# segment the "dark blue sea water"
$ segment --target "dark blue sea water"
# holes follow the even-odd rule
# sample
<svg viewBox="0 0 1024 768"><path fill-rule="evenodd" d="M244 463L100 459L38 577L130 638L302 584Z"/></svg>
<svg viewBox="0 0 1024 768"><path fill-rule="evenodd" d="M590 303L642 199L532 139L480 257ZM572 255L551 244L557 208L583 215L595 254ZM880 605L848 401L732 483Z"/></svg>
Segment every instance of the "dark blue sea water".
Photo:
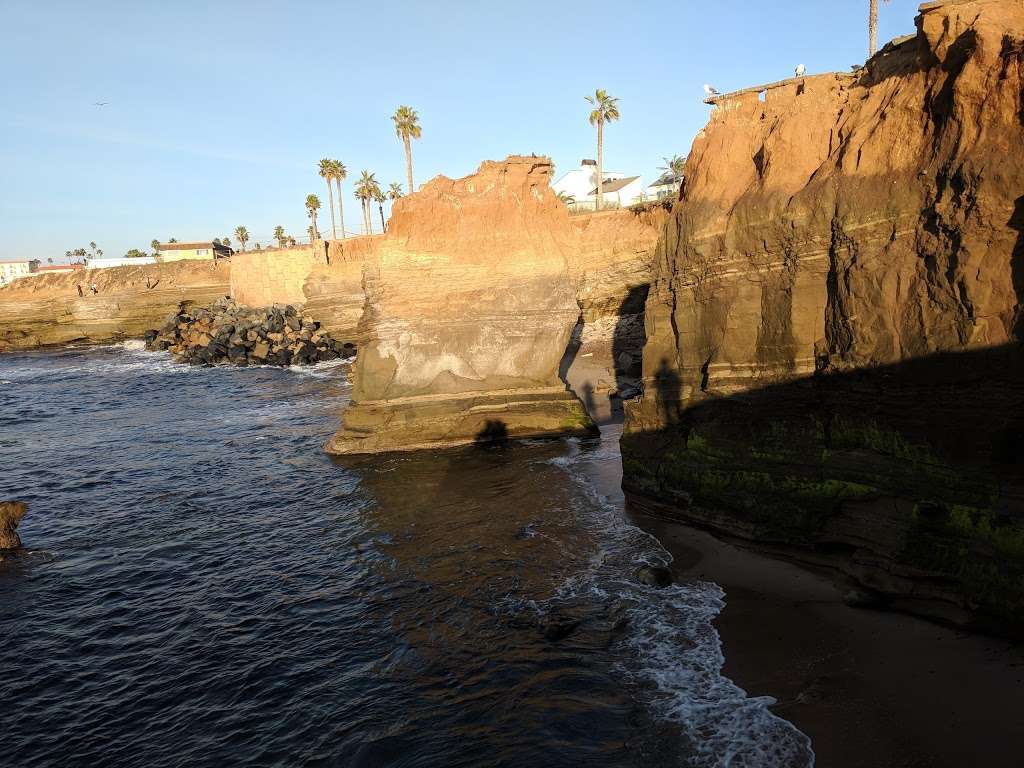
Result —
<svg viewBox="0 0 1024 768"><path fill-rule="evenodd" d="M806 737L721 675L720 642L712 624L725 596L714 583L692 582L661 590L638 585L632 575L638 565L669 560L657 541L627 522L616 487L619 459L614 428L600 440L518 444L506 449L429 452L338 463L320 449L336 428L349 392L342 363L305 370L189 368L129 345L0 356L0 497L26 500L31 510L20 530L27 552L0 561L0 764L15 766L805 766L814 760ZM561 640L544 631L577 623Z"/></svg>

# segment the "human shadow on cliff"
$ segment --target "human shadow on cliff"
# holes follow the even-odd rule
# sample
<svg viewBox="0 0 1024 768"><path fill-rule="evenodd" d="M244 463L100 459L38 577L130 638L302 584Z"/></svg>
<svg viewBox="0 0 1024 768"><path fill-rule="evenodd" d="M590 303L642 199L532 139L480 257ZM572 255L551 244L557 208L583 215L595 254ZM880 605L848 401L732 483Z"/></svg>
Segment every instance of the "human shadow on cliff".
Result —
<svg viewBox="0 0 1024 768"><path fill-rule="evenodd" d="M673 412L666 412L678 399L679 376L669 371L661 378L654 376L658 399L645 395L665 428L627 434L623 439L623 455L655 467L669 451L690 449L691 435L711 435L733 447L734 454L754 456L769 443L778 443L793 462L786 471L819 473L819 457L848 446L852 429L865 444L848 452L846 460L851 478L866 467L880 475L897 476L900 461L948 467L967 486L1001 488L996 510L1024 519L1024 343L1012 342L995 348L935 354L894 364L844 372L823 372L804 378L729 395L716 394L713 379L706 394L701 394L696 380L688 390L699 394ZM909 476L906 482L928 497L928 478ZM752 471L764 471L764 467L752 460ZM876 459L888 455L893 459L888 465ZM718 469L731 469L727 462Z"/></svg>

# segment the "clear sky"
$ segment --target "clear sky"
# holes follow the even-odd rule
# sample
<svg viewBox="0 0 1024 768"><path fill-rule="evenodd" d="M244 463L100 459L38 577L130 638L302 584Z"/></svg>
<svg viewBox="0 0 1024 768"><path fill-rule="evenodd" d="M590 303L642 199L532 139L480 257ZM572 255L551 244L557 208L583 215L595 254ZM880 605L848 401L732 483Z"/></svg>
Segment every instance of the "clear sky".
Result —
<svg viewBox="0 0 1024 768"><path fill-rule="evenodd" d="M174 236L181 241L223 237L242 224L265 245L277 223L297 237L307 230L303 199L312 191L322 199L321 230L327 220L325 185L315 172L319 157L337 157L347 165L351 179L367 168L382 182L405 181L403 152L389 118L400 103L417 108L424 134L413 149L417 185L440 173L454 178L472 172L480 161L518 153L550 154L560 173L595 155L595 136L583 96L600 87L620 98L621 120L605 130L605 167L654 179L664 156L684 155L709 114L701 94L704 81L723 91L788 77L801 61L811 73L848 68L866 57L868 0L593 2L453 2L275 2L220 0L153 2L0 0L2 99L0 107L0 258L57 257L94 239L109 257ZM912 31L918 0L881 4L880 42ZM344 198L347 229L357 230L360 212L348 181Z"/></svg>

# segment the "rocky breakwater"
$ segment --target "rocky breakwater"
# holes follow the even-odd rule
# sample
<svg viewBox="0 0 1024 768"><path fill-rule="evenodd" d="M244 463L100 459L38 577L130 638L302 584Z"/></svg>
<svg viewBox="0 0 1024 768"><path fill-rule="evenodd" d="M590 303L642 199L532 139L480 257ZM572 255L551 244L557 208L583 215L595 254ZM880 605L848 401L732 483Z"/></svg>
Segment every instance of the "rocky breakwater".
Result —
<svg viewBox="0 0 1024 768"><path fill-rule="evenodd" d="M339 344L320 328L320 324L290 305L256 309L239 305L229 299L223 299L206 308L183 310L169 317L160 329L147 331L144 336L147 348L152 351L169 351L178 361L198 365L230 364L239 366L258 365L305 365L352 356L356 352L353 344Z"/></svg>
<svg viewBox="0 0 1024 768"><path fill-rule="evenodd" d="M139 337L184 303L206 304L229 293L230 260L221 259L214 261L183 261L164 264L119 267L42 275L16 280L0 290L0 352L77 342L96 343Z"/></svg>
<svg viewBox="0 0 1024 768"><path fill-rule="evenodd" d="M567 389L558 372L578 316L575 237L568 213L549 187L552 165L545 157L512 157L502 162L484 162L476 174L457 180L438 177L395 204L387 235L376 242L376 259L367 263L364 274L365 305L359 328L360 352L355 366L352 404L343 414L343 428L326 446L331 453L368 453L497 441L518 437L591 434L595 428L578 399Z"/></svg>
<svg viewBox="0 0 1024 768"><path fill-rule="evenodd" d="M623 484L635 501L781 553L834 567L877 601L958 623L1020 634L1024 625L1024 156L1024 6L1016 0L980 0L922 5L915 36L887 46L856 73L807 77L720 98L689 156L686 187L654 255L654 277L645 313L644 398L627 409Z"/></svg>

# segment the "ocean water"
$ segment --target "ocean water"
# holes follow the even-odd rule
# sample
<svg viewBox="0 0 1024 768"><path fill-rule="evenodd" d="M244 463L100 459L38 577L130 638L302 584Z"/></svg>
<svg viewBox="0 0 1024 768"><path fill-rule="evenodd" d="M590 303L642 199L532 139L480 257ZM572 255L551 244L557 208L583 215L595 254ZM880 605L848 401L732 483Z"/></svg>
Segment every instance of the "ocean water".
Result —
<svg viewBox="0 0 1024 768"><path fill-rule="evenodd" d="M666 564L670 557L654 538L626 522L620 494L603 492L620 467L614 427L599 440L519 443L503 449L471 449L336 461L321 452L349 395L344 362L303 369L204 369L181 366L132 344L0 356L0 497L27 500L31 511L19 530L28 549L0 561L0 708L4 715L3 766L755 766L812 766L813 753L807 737L770 711L771 699L749 697L721 673L723 658L713 620L728 598L716 584L695 581L660 590L638 584L632 576L639 564Z"/></svg>

